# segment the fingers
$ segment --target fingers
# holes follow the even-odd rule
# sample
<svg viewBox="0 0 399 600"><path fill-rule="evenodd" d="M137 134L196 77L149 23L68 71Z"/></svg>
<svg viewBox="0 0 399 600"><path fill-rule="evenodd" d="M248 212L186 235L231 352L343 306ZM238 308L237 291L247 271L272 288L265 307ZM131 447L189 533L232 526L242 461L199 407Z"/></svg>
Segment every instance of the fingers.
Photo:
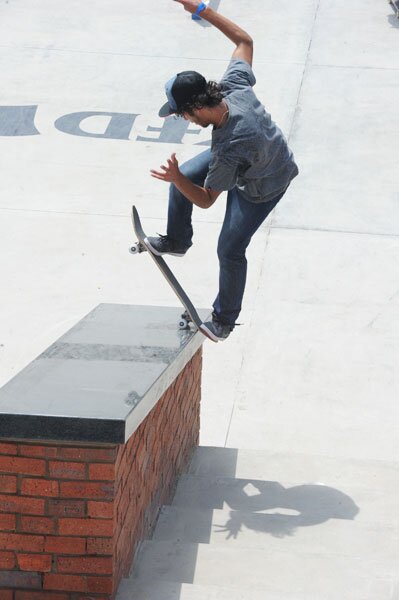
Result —
<svg viewBox="0 0 399 600"><path fill-rule="evenodd" d="M167 160L169 168L174 169L178 169L178 162L176 158L176 154L174 152L169 160L168 158Z"/></svg>
<svg viewBox="0 0 399 600"><path fill-rule="evenodd" d="M171 156L171 158L167 159L168 166L164 165L161 165L160 168L165 171L166 171L172 167L178 166L178 162L176 158L176 154L174 152Z"/></svg>
<svg viewBox="0 0 399 600"><path fill-rule="evenodd" d="M178 169L178 162L176 158L176 154L174 152L167 160L167 165L160 165L159 170L150 169L151 176L157 179L168 182L172 182L176 175L176 169Z"/></svg>
<svg viewBox="0 0 399 600"><path fill-rule="evenodd" d="M166 182L170 182L168 178L164 178L166 177L162 174L155 172L151 172L151 177L152 177L159 180Z"/></svg>
<svg viewBox="0 0 399 600"><path fill-rule="evenodd" d="M152 176L163 179L165 178L165 174L155 170L152 170L151 168L150 172Z"/></svg>
<svg viewBox="0 0 399 600"><path fill-rule="evenodd" d="M151 169L150 172L151 176L154 178L167 182L172 182L172 178L169 172L161 172Z"/></svg>

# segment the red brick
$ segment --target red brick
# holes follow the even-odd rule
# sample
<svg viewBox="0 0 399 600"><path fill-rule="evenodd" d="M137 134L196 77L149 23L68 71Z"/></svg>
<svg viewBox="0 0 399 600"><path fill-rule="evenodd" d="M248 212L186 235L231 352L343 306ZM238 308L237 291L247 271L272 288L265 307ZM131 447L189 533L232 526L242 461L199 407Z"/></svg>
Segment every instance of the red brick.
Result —
<svg viewBox="0 0 399 600"><path fill-rule="evenodd" d="M113 464L108 464L94 463L89 465L89 479L94 480L98 480L113 481L115 478L115 468Z"/></svg>
<svg viewBox="0 0 399 600"><path fill-rule="evenodd" d="M115 507L113 502L104 502L88 501L87 506L88 517L100 518L104 518L108 519L113 518L114 514L114 509Z"/></svg>
<svg viewBox="0 0 399 600"><path fill-rule="evenodd" d="M51 516L66 517L81 517L85 516L85 501L75 500L49 499L47 502L47 514Z"/></svg>
<svg viewBox="0 0 399 600"><path fill-rule="evenodd" d="M77 557L57 557L57 571L60 573L83 574L112 574L113 560L112 558L98 557L86 557L81 556Z"/></svg>
<svg viewBox="0 0 399 600"><path fill-rule="evenodd" d="M0 456L0 472L13 473L19 473L33 475L45 475L45 461L43 460L26 458L10 456Z"/></svg>
<svg viewBox="0 0 399 600"><path fill-rule="evenodd" d="M81 460L89 462L95 461L108 462L114 462L117 454L118 445L110 448L88 448L58 447L58 457L73 460Z"/></svg>
<svg viewBox="0 0 399 600"><path fill-rule="evenodd" d="M57 554L86 554L86 539L84 538L73 537L57 536L50 536L45 538L45 547L44 551Z"/></svg>
<svg viewBox="0 0 399 600"><path fill-rule="evenodd" d="M69 519L59 519L59 531L60 535L68 535L104 537L113 536L114 524L112 520L86 519L75 519L71 518Z"/></svg>
<svg viewBox="0 0 399 600"><path fill-rule="evenodd" d="M45 506L45 502L43 499L25 498L17 496L4 495L0 495L0 512L13 512L21 514L44 515Z"/></svg>
<svg viewBox="0 0 399 600"><path fill-rule="evenodd" d="M0 442L0 454L15 455L17 454L17 445L12 443L6 443Z"/></svg>
<svg viewBox="0 0 399 600"><path fill-rule="evenodd" d="M115 471L118 472L120 464L124 456L124 451L127 446L128 445L121 445L114 463ZM130 439L135 438L136 438L136 434L134 433Z"/></svg>
<svg viewBox="0 0 399 600"><path fill-rule="evenodd" d="M85 463L70 462L60 461L50 461L49 468L50 476L55 478L70 479L85 479L86 477L85 470L86 472L86 467Z"/></svg>
<svg viewBox="0 0 399 600"><path fill-rule="evenodd" d="M22 516L21 518L19 530L22 532L45 534L54 533L55 531L55 520L47 517L42 517Z"/></svg>
<svg viewBox="0 0 399 600"><path fill-rule="evenodd" d="M59 495L59 483L58 481L42 479L37 478L37 479L24 478L22 481L21 492L22 495L37 496L53 497Z"/></svg>
<svg viewBox="0 0 399 600"><path fill-rule="evenodd" d="M0 493L16 493L17 489L17 480L16 476L14 476L0 475Z"/></svg>
<svg viewBox="0 0 399 600"><path fill-rule="evenodd" d="M93 498L112 499L114 494L114 488L113 484L106 483L78 482L61 482L60 497L81 498L89 499Z"/></svg>
<svg viewBox="0 0 399 600"><path fill-rule="evenodd" d="M49 572L51 569L51 561L52 557L48 554L17 554L18 565L21 570L26 571Z"/></svg>
<svg viewBox="0 0 399 600"><path fill-rule="evenodd" d="M113 591L113 582L112 578L103 576L105 577L87 577L87 591L94 593L104 593L111 594Z"/></svg>
<svg viewBox="0 0 399 600"><path fill-rule="evenodd" d="M19 444L19 454L22 456L34 457L49 458L53 458L57 456L57 448L55 447L36 445L29 445Z"/></svg>
<svg viewBox="0 0 399 600"><path fill-rule="evenodd" d="M0 569L4 570L13 569L15 565L15 553L11 552L0 551ZM0 592L0 598L1 596L1 590Z"/></svg>
<svg viewBox="0 0 399 600"><path fill-rule="evenodd" d="M84 592L89 591L88 588L85 576L72 575L60 574L54 574L50 573L44 575L43 589L47 590L51 590L75 592Z"/></svg>
<svg viewBox="0 0 399 600"><path fill-rule="evenodd" d="M1 514L0 512L0 530L3 531L15 531L16 527L16 515L14 514Z"/></svg>
<svg viewBox="0 0 399 600"><path fill-rule="evenodd" d="M0 588L4 587L8 588L31 589L41 589L41 576L39 573L18 571L16 570L0 570Z"/></svg>
<svg viewBox="0 0 399 600"><path fill-rule="evenodd" d="M110 555L112 555L114 550L114 540L111 538L102 538L89 537L87 540L87 554Z"/></svg>
<svg viewBox="0 0 399 600"><path fill-rule="evenodd" d="M0 549L5 550L19 550L37 552L42 552L44 547L44 536L39 536L18 534L8 533L0 533Z"/></svg>
<svg viewBox="0 0 399 600"><path fill-rule="evenodd" d="M21 591L15 590L15 600L70 600L70 596L69 594L50 592L41 592L25 591Z"/></svg>

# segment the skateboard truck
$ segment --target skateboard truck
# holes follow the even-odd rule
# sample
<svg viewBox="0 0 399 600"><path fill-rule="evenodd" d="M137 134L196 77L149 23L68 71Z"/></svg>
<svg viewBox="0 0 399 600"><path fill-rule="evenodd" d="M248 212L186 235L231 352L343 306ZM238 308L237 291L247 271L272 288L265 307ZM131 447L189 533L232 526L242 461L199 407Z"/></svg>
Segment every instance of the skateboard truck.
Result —
<svg viewBox="0 0 399 600"><path fill-rule="evenodd" d="M192 323L193 322L190 316L186 310L181 316L181 317L178 324L180 330L185 330L190 329L190 323Z"/></svg>
<svg viewBox="0 0 399 600"><path fill-rule="evenodd" d="M134 243L133 246L130 247L129 252L134 255L137 254L148 251L146 246L142 243L138 241L139 242Z"/></svg>

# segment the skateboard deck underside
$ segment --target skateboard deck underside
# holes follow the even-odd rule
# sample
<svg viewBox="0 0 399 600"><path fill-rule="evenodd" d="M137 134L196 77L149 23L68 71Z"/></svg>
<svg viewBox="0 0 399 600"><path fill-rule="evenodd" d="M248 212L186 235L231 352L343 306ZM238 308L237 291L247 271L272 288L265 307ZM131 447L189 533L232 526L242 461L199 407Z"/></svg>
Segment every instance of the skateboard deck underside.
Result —
<svg viewBox="0 0 399 600"><path fill-rule="evenodd" d="M146 235L142 227L138 211L134 205L132 208L132 217L133 227L139 242L147 249L148 253L161 271L164 277L171 287L179 299L192 321L199 330L202 324L202 321L195 308L184 290L163 258L154 254L153 253L145 242Z"/></svg>

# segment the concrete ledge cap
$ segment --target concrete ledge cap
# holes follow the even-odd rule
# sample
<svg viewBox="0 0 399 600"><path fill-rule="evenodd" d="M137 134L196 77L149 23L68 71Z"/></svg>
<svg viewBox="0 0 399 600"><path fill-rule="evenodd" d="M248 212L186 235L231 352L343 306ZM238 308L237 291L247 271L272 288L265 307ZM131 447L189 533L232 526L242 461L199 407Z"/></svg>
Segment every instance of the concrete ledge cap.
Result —
<svg viewBox="0 0 399 600"><path fill-rule="evenodd" d="M183 310L180 308L109 304L101 304L91 312L4 386L0 390L0 438L63 441L86 443L125 443L206 339L201 333L189 330L178 330L178 321ZM209 309L201 309L198 314L204 319L210 314Z"/></svg>

